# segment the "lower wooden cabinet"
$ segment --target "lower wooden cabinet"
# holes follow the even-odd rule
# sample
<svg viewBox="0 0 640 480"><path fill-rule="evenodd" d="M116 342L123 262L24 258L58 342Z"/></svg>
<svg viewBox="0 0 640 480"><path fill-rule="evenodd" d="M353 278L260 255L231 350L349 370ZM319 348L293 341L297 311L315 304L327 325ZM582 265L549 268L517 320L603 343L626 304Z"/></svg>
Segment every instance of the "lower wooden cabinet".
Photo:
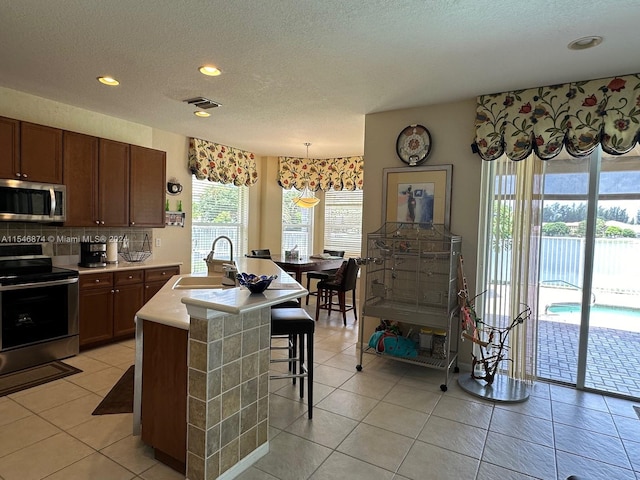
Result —
<svg viewBox="0 0 640 480"><path fill-rule="evenodd" d="M165 284L171 277L180 273L180 266L171 266L173 267L151 268L145 270L145 282L144 303L148 302Z"/></svg>
<svg viewBox="0 0 640 480"><path fill-rule="evenodd" d="M79 304L79 323L80 327L79 342L81 347L90 346L115 340L135 334L135 313L174 275L179 274L179 266L158 268L138 269L110 272L84 273L80 275Z"/></svg>
<svg viewBox="0 0 640 480"><path fill-rule="evenodd" d="M185 473L187 442L187 359L188 331L153 322L145 321L143 325L142 397L141 419L143 442L153 447L156 459L178 471Z"/></svg>

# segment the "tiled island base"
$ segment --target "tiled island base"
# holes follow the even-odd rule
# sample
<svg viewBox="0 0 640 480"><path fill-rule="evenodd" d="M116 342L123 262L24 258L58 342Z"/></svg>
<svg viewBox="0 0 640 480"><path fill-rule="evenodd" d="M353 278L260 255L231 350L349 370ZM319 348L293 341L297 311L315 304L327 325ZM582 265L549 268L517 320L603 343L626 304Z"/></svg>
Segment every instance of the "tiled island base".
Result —
<svg viewBox="0 0 640 480"><path fill-rule="evenodd" d="M187 479L192 480L201 480L233 478L269 451L268 435L270 332L270 306L235 314L227 314L206 308L189 305L188 309L190 313L188 378Z"/></svg>

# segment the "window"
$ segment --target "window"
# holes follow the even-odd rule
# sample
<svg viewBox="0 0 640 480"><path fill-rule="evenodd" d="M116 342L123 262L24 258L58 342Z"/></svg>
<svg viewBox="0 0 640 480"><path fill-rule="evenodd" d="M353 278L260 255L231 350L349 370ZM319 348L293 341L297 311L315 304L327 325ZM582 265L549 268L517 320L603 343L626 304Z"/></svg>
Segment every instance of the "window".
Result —
<svg viewBox="0 0 640 480"><path fill-rule="evenodd" d="M287 190L282 188L283 195L282 200L282 250L289 250L296 246L300 256L305 256L313 254L312 250L313 228L313 208L302 208L295 205L292 200L301 194L300 192L294 189Z"/></svg>
<svg viewBox="0 0 640 480"><path fill-rule="evenodd" d="M363 194L362 190L344 190L340 191L330 190L325 193L325 207L324 249L345 251L345 257L361 257L362 228L362 204Z"/></svg>
<svg viewBox="0 0 640 480"><path fill-rule="evenodd" d="M207 268L204 260L210 251L214 240L220 236L227 236L232 240L235 257L240 252L246 251L247 245L248 201L248 187L241 187L192 178L192 273L206 272ZM215 258L222 259L230 259L231 253L228 242L221 241L216 246Z"/></svg>

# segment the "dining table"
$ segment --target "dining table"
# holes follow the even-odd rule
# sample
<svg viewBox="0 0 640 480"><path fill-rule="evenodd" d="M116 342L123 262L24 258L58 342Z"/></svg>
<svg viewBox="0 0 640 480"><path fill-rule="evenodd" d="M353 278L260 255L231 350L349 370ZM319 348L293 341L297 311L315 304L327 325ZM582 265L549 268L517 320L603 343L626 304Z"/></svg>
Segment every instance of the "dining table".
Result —
<svg viewBox="0 0 640 480"><path fill-rule="evenodd" d="M272 255L271 260L287 272L293 273L297 282L302 284L302 279L303 273L310 271L325 270L338 269L342 264L345 259L343 257L331 256L326 257L310 255L312 256L302 256L296 259L289 259L285 258L285 255Z"/></svg>

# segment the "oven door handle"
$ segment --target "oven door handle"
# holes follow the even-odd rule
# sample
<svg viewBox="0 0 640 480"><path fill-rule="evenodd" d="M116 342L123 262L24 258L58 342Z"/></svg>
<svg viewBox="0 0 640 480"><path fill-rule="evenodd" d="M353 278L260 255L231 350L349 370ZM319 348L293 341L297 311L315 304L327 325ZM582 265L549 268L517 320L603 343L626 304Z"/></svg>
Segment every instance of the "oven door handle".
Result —
<svg viewBox="0 0 640 480"><path fill-rule="evenodd" d="M76 277L67 279L57 280L41 282L34 282L22 284L12 285L0 285L0 292L4 291L19 290L24 289L45 287L61 285L69 284L78 283L78 278Z"/></svg>

